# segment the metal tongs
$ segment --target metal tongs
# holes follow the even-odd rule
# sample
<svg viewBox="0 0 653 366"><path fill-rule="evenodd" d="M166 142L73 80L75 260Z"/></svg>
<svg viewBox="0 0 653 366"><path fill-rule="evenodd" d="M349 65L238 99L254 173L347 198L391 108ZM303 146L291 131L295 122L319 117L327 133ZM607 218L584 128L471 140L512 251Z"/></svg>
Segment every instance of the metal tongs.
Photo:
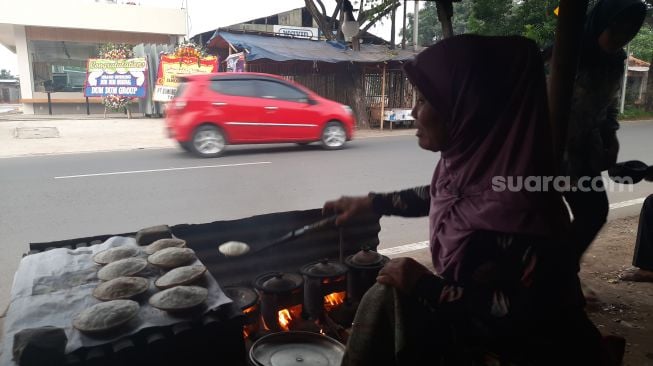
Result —
<svg viewBox="0 0 653 366"><path fill-rule="evenodd" d="M287 242L314 231L329 226L335 226L337 215L334 215L316 222L294 230L272 241L259 246L255 251L260 251L272 246ZM238 257L244 255L250 251L250 245L246 243L233 241L221 244L218 249L222 254L228 257ZM340 256L342 259L342 228L340 231ZM234 253L233 248L229 247L234 245L237 247Z"/></svg>
<svg viewBox="0 0 653 366"><path fill-rule="evenodd" d="M306 225L300 228L294 230L278 238L271 242L266 244L262 247L259 247L258 250L290 241L295 239L308 233L313 232L324 227L335 226L335 222L338 215L334 215L311 224Z"/></svg>

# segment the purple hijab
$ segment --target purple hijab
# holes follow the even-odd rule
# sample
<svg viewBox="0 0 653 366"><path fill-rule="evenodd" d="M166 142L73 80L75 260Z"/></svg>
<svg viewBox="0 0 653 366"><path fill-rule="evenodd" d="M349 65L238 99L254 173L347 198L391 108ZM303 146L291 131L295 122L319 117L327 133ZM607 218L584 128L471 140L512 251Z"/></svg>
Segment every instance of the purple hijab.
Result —
<svg viewBox="0 0 653 366"><path fill-rule="evenodd" d="M563 234L569 220L560 195L550 187L549 192L499 191L493 187L493 177L553 176L553 155L548 117L545 78L539 50L534 42L522 37L489 37L470 35L463 35L444 40L426 49L404 67L408 77L441 116L447 125L449 138L434 173L430 189L431 198L430 219L430 245L434 267L441 276L455 280L459 278L460 265L470 238L475 231L484 230L508 233L555 237Z"/></svg>

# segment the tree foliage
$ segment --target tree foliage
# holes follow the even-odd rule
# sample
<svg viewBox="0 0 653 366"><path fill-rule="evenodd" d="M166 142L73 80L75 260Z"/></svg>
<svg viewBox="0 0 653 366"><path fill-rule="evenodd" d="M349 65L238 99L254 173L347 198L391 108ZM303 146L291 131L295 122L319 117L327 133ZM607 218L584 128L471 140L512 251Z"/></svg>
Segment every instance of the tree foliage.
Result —
<svg viewBox="0 0 653 366"><path fill-rule="evenodd" d="M488 35L522 35L532 39L542 46L553 43L556 20L553 11L559 2L552 0L524 0L520 1L506 0L464 0L454 4L454 12L452 20L454 30L454 34L473 33ZM418 37L420 45L429 45L442 38L441 26L438 20L435 2L428 2L419 12L419 22ZM410 13L405 37L412 43L413 17Z"/></svg>
<svg viewBox="0 0 653 366"><path fill-rule="evenodd" d="M633 40L630 45L630 51L635 57L645 61L650 62L653 58L653 27L649 24L644 24L637 35Z"/></svg>
<svg viewBox="0 0 653 366"><path fill-rule="evenodd" d="M337 28L337 22L344 18L347 8L351 5L351 12L349 12L358 23L362 32L366 31L389 14L401 4L399 0L335 0L336 6L332 13L327 12L327 8L322 0L304 0L307 8L316 22L326 39L334 40L340 37L340 33Z"/></svg>
<svg viewBox="0 0 653 366"><path fill-rule="evenodd" d="M418 40L420 46L428 46L442 39L442 28L438 20L436 2L426 2L425 6L419 11ZM453 14L452 23L454 34L458 34L467 33L469 15L471 10L471 1L461 1L453 4L454 9ZM413 34L414 14L407 14L406 37L407 43L413 44ZM403 29L399 35L404 36Z"/></svg>
<svg viewBox="0 0 653 366"><path fill-rule="evenodd" d="M11 74L11 71L6 69L1 69L0 72L0 79L5 80L17 79L17 77Z"/></svg>

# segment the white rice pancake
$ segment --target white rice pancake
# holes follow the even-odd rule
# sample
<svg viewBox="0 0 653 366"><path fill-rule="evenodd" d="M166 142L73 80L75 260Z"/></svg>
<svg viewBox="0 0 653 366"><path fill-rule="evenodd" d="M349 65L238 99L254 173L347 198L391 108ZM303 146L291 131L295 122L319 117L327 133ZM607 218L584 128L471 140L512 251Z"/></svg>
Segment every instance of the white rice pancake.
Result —
<svg viewBox="0 0 653 366"><path fill-rule="evenodd" d="M93 296L98 299L104 301L108 301L122 299L128 299L141 294L148 290L149 286L149 282L146 278L138 277L119 277L102 283L93 290Z"/></svg>
<svg viewBox="0 0 653 366"><path fill-rule="evenodd" d="M137 256L139 252L138 248L125 246L126 247L115 247L98 253L93 256L93 261L98 264L105 265L117 261L121 259L129 258Z"/></svg>
<svg viewBox="0 0 653 366"><path fill-rule="evenodd" d="M186 247L186 241L181 239L171 238L167 238L163 239L160 239L147 246L144 250L146 254L152 254L160 250L171 247L177 247L181 248Z"/></svg>
<svg viewBox="0 0 653 366"><path fill-rule="evenodd" d="M194 308L204 303L208 297L208 290L202 287L196 286L177 286L172 288L161 291L152 296L149 300L150 305L161 310L174 312L175 311L182 311Z"/></svg>
<svg viewBox="0 0 653 366"><path fill-rule="evenodd" d="M125 324L137 315L140 307L137 302L130 300L114 300L94 305L86 309L73 318L73 327L82 332L89 333L97 333L110 331Z"/></svg>
<svg viewBox="0 0 653 366"><path fill-rule="evenodd" d="M108 281L120 277L132 276L138 273L147 267L147 261L141 258L125 258L106 265L98 271L98 278L103 281Z"/></svg>
<svg viewBox="0 0 653 366"><path fill-rule="evenodd" d="M187 265L195 261L196 257L192 249L186 248L169 247L158 251L148 257L148 262L160 268L169 269Z"/></svg>
<svg viewBox="0 0 653 366"><path fill-rule="evenodd" d="M250 246L246 243L235 241L230 241L220 245L218 249L220 253L228 257L239 256L246 254L250 250Z"/></svg>
<svg viewBox="0 0 653 366"><path fill-rule="evenodd" d="M164 289L182 285L188 285L194 283L202 277L207 270L203 265L193 265L189 266L184 266L173 269L162 276L155 281L155 286L159 288Z"/></svg>

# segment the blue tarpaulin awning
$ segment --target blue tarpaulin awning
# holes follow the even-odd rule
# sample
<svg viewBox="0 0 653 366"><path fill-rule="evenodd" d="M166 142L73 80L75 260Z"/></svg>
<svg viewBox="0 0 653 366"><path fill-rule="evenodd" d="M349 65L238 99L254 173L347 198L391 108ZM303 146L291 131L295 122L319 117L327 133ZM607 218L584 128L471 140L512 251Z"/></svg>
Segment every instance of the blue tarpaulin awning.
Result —
<svg viewBox="0 0 653 366"><path fill-rule="evenodd" d="M234 33L221 30L217 30L206 44L215 45L219 40L224 40L235 47L246 50L246 61L265 59L276 61L313 61L334 63L341 62L353 62L374 63L392 61L405 61L413 58L416 53L411 50L391 50L386 46L380 45L362 44L359 51L353 51L343 44L335 41L319 41L284 37Z"/></svg>

